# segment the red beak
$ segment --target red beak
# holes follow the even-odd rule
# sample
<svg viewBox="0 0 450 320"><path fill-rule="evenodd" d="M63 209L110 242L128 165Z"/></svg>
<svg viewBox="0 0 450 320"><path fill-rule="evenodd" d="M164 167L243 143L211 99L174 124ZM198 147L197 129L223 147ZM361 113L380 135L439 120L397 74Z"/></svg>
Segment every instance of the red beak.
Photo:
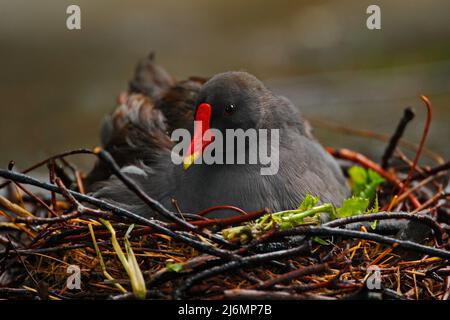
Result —
<svg viewBox="0 0 450 320"><path fill-rule="evenodd" d="M194 134L186 156L183 161L183 166L186 171L194 163L196 159L202 155L204 150L213 140L213 135L205 136L205 132L207 132L210 128L210 123L212 111L212 106L206 103L203 103L198 106L196 113L195 118Z"/></svg>

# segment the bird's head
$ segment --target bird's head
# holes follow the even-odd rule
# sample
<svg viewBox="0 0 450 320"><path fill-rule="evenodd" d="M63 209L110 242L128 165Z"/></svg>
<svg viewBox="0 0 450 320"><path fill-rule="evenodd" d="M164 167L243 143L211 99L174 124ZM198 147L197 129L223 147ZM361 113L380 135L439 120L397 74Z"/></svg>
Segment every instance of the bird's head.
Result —
<svg viewBox="0 0 450 320"><path fill-rule="evenodd" d="M245 72L225 72L217 75L213 77L203 85L199 93L195 115L195 120L197 124L201 123L201 126L196 126L187 155L184 160L183 163L185 169L189 168L205 149L214 139L214 135L204 135L210 129L217 129L225 136L226 129L256 129L260 128L262 120L266 111L268 103L272 95L262 82L252 75Z"/></svg>

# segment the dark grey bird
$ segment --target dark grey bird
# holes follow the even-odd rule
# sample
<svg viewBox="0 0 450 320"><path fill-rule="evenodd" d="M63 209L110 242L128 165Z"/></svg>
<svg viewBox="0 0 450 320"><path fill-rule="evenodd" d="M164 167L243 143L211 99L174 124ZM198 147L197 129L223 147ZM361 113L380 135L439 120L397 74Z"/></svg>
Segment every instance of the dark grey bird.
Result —
<svg viewBox="0 0 450 320"><path fill-rule="evenodd" d="M343 174L335 161L313 137L309 126L296 107L286 98L275 95L260 81L250 73L233 71L218 74L208 80L197 78L177 82L160 67L155 65L152 55L139 64L128 93L122 97L118 108L105 119L102 130L102 142L105 149L110 152L125 173L138 183L144 191L167 207L174 210L174 199L181 212L196 213L213 206L228 205L239 207L247 212L267 208L273 212L296 208L307 193L318 196L322 202L330 202L338 206L350 193ZM184 128L190 131L195 140L199 133L193 128L194 118L206 126L224 133L228 129L279 129L279 154L276 174L262 175L261 170L266 164L192 164L197 157L207 149L206 142L195 149L192 144L183 165L172 161L172 149L176 143L169 138L174 129ZM151 217L156 215L115 177L110 176L106 167L99 161L87 179L93 195L107 200L141 215ZM237 212L227 210L214 212L213 217L224 217ZM246 156L250 156L255 149L246 142L245 147Z"/></svg>

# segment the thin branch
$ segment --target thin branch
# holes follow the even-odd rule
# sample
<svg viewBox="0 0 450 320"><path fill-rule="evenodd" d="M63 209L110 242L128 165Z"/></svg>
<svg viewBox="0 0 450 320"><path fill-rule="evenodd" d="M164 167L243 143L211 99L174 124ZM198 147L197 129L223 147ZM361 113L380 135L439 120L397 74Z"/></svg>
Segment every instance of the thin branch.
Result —
<svg viewBox="0 0 450 320"><path fill-rule="evenodd" d="M277 284L287 282L292 280L298 278L311 274L315 274L324 272L330 269L329 263L320 264L304 267L298 269L284 274L282 275L266 281L261 284L254 286L257 289L267 289Z"/></svg>
<svg viewBox="0 0 450 320"><path fill-rule="evenodd" d="M338 236L346 238L355 238L373 241L389 245L395 244L400 248L407 250L414 251L423 254L438 257L445 259L450 260L450 252L448 251L435 248L423 245L409 241L401 240L372 233L368 233L364 232L326 227L298 227L296 228L287 230L279 231L274 234L274 237L283 237L296 235L323 236Z"/></svg>
<svg viewBox="0 0 450 320"><path fill-rule="evenodd" d="M424 128L421 140L413 162L413 164L410 169L407 177L401 188L401 189L398 195L400 196L408 187L419 160L427 138L431 123L432 117L432 106L430 101L426 96L422 95L421 94L421 98L425 105L427 109L427 119Z"/></svg>
<svg viewBox="0 0 450 320"><path fill-rule="evenodd" d="M399 142L404 133L405 130L409 122L415 118L415 114L412 108L408 107L404 111L403 117L401 119L393 135L390 139L389 143L382 157L382 165L381 165L383 169L388 169L389 161Z"/></svg>
<svg viewBox="0 0 450 320"><path fill-rule="evenodd" d="M238 261L231 261L226 263L200 272L186 279L174 292L174 298L179 299L183 298L185 292L197 282L235 269L247 267L251 265L254 266L266 263L267 261L296 256L309 252L309 245L304 244L294 248L272 252L253 255L254 256L245 257Z"/></svg>
<svg viewBox="0 0 450 320"><path fill-rule="evenodd" d="M428 216L418 214L414 214L403 212L381 212L377 213L363 214L334 220L327 223L323 224L323 227L337 227L349 224L356 222L365 221L383 220L394 219L402 219L413 220L426 225L432 229L439 244L442 244L443 238L443 231L437 222Z"/></svg>
<svg viewBox="0 0 450 320"><path fill-rule="evenodd" d="M23 175L46 164L50 161L56 159L61 158L72 155L81 154L92 154L92 151L87 149L76 149L78 150L73 150L59 154L50 157L37 163L34 165L22 171ZM3 182L5 183L0 184L0 189L4 188L5 186L9 185L10 181Z"/></svg>
<svg viewBox="0 0 450 320"><path fill-rule="evenodd" d="M447 162L441 165L436 167L429 170L425 170L425 172L423 173L419 173L419 172L415 174L411 177L411 180L415 180L432 176L443 171L447 171L450 170L450 161L447 161Z"/></svg>
<svg viewBox="0 0 450 320"><path fill-rule="evenodd" d="M111 204L106 201L102 200L70 190L67 191L76 199L94 205L103 210L110 211L120 216L123 216L143 225L149 226L161 233L169 236L177 240L188 244L199 251L224 258L228 260L233 259L239 259L239 256L236 255L227 250L219 249L200 241L195 240L178 232L175 232L165 227L162 223L152 219L151 220ZM61 194L62 193L59 187L55 185L39 181L29 176L23 174L1 169L0 170L0 177L10 180L25 184L34 185L34 186Z"/></svg>
<svg viewBox="0 0 450 320"><path fill-rule="evenodd" d="M106 163L111 171L115 175L133 192L146 204L153 210L164 218L173 221L189 230L193 231L197 229L196 227L177 216L177 214L169 210L158 201L152 198L142 190L138 184L120 171L120 168L112 157L108 152L104 150L99 147L94 149L93 153L97 155L100 159Z"/></svg>

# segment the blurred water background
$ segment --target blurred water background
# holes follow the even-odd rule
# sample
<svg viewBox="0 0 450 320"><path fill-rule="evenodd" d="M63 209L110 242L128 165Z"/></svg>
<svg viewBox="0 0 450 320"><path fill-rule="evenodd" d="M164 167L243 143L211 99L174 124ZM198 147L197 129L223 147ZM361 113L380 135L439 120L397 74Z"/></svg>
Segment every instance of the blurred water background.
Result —
<svg viewBox="0 0 450 320"><path fill-rule="evenodd" d="M428 94L434 105L434 118L427 146L449 158L450 118L450 6L449 0L414 1L410 0L382 1L351 0L333 1L236 1L174 1L60 0L48 1L0 0L0 166L5 167L12 158L21 169L55 153L82 147L91 147L99 144L98 133L102 117L114 107L116 95L126 87L137 60L152 50L156 51L157 60L180 80L191 75L206 76L228 70L247 70L265 81L273 90L292 99L309 119L335 122L347 128L366 129L389 134L393 131L406 106L415 107L418 116L408 129L406 139L415 142L419 141L425 118L425 109L419 99L419 94ZM375 141L343 135L316 125L315 133L325 145L352 148L378 158L385 145ZM66 30L66 7L71 4L79 4L82 12L82 31ZM366 28L366 9L369 4L378 4L381 8L382 30L371 31ZM92 159L85 156L77 159L78 164L87 168L92 164Z"/></svg>

